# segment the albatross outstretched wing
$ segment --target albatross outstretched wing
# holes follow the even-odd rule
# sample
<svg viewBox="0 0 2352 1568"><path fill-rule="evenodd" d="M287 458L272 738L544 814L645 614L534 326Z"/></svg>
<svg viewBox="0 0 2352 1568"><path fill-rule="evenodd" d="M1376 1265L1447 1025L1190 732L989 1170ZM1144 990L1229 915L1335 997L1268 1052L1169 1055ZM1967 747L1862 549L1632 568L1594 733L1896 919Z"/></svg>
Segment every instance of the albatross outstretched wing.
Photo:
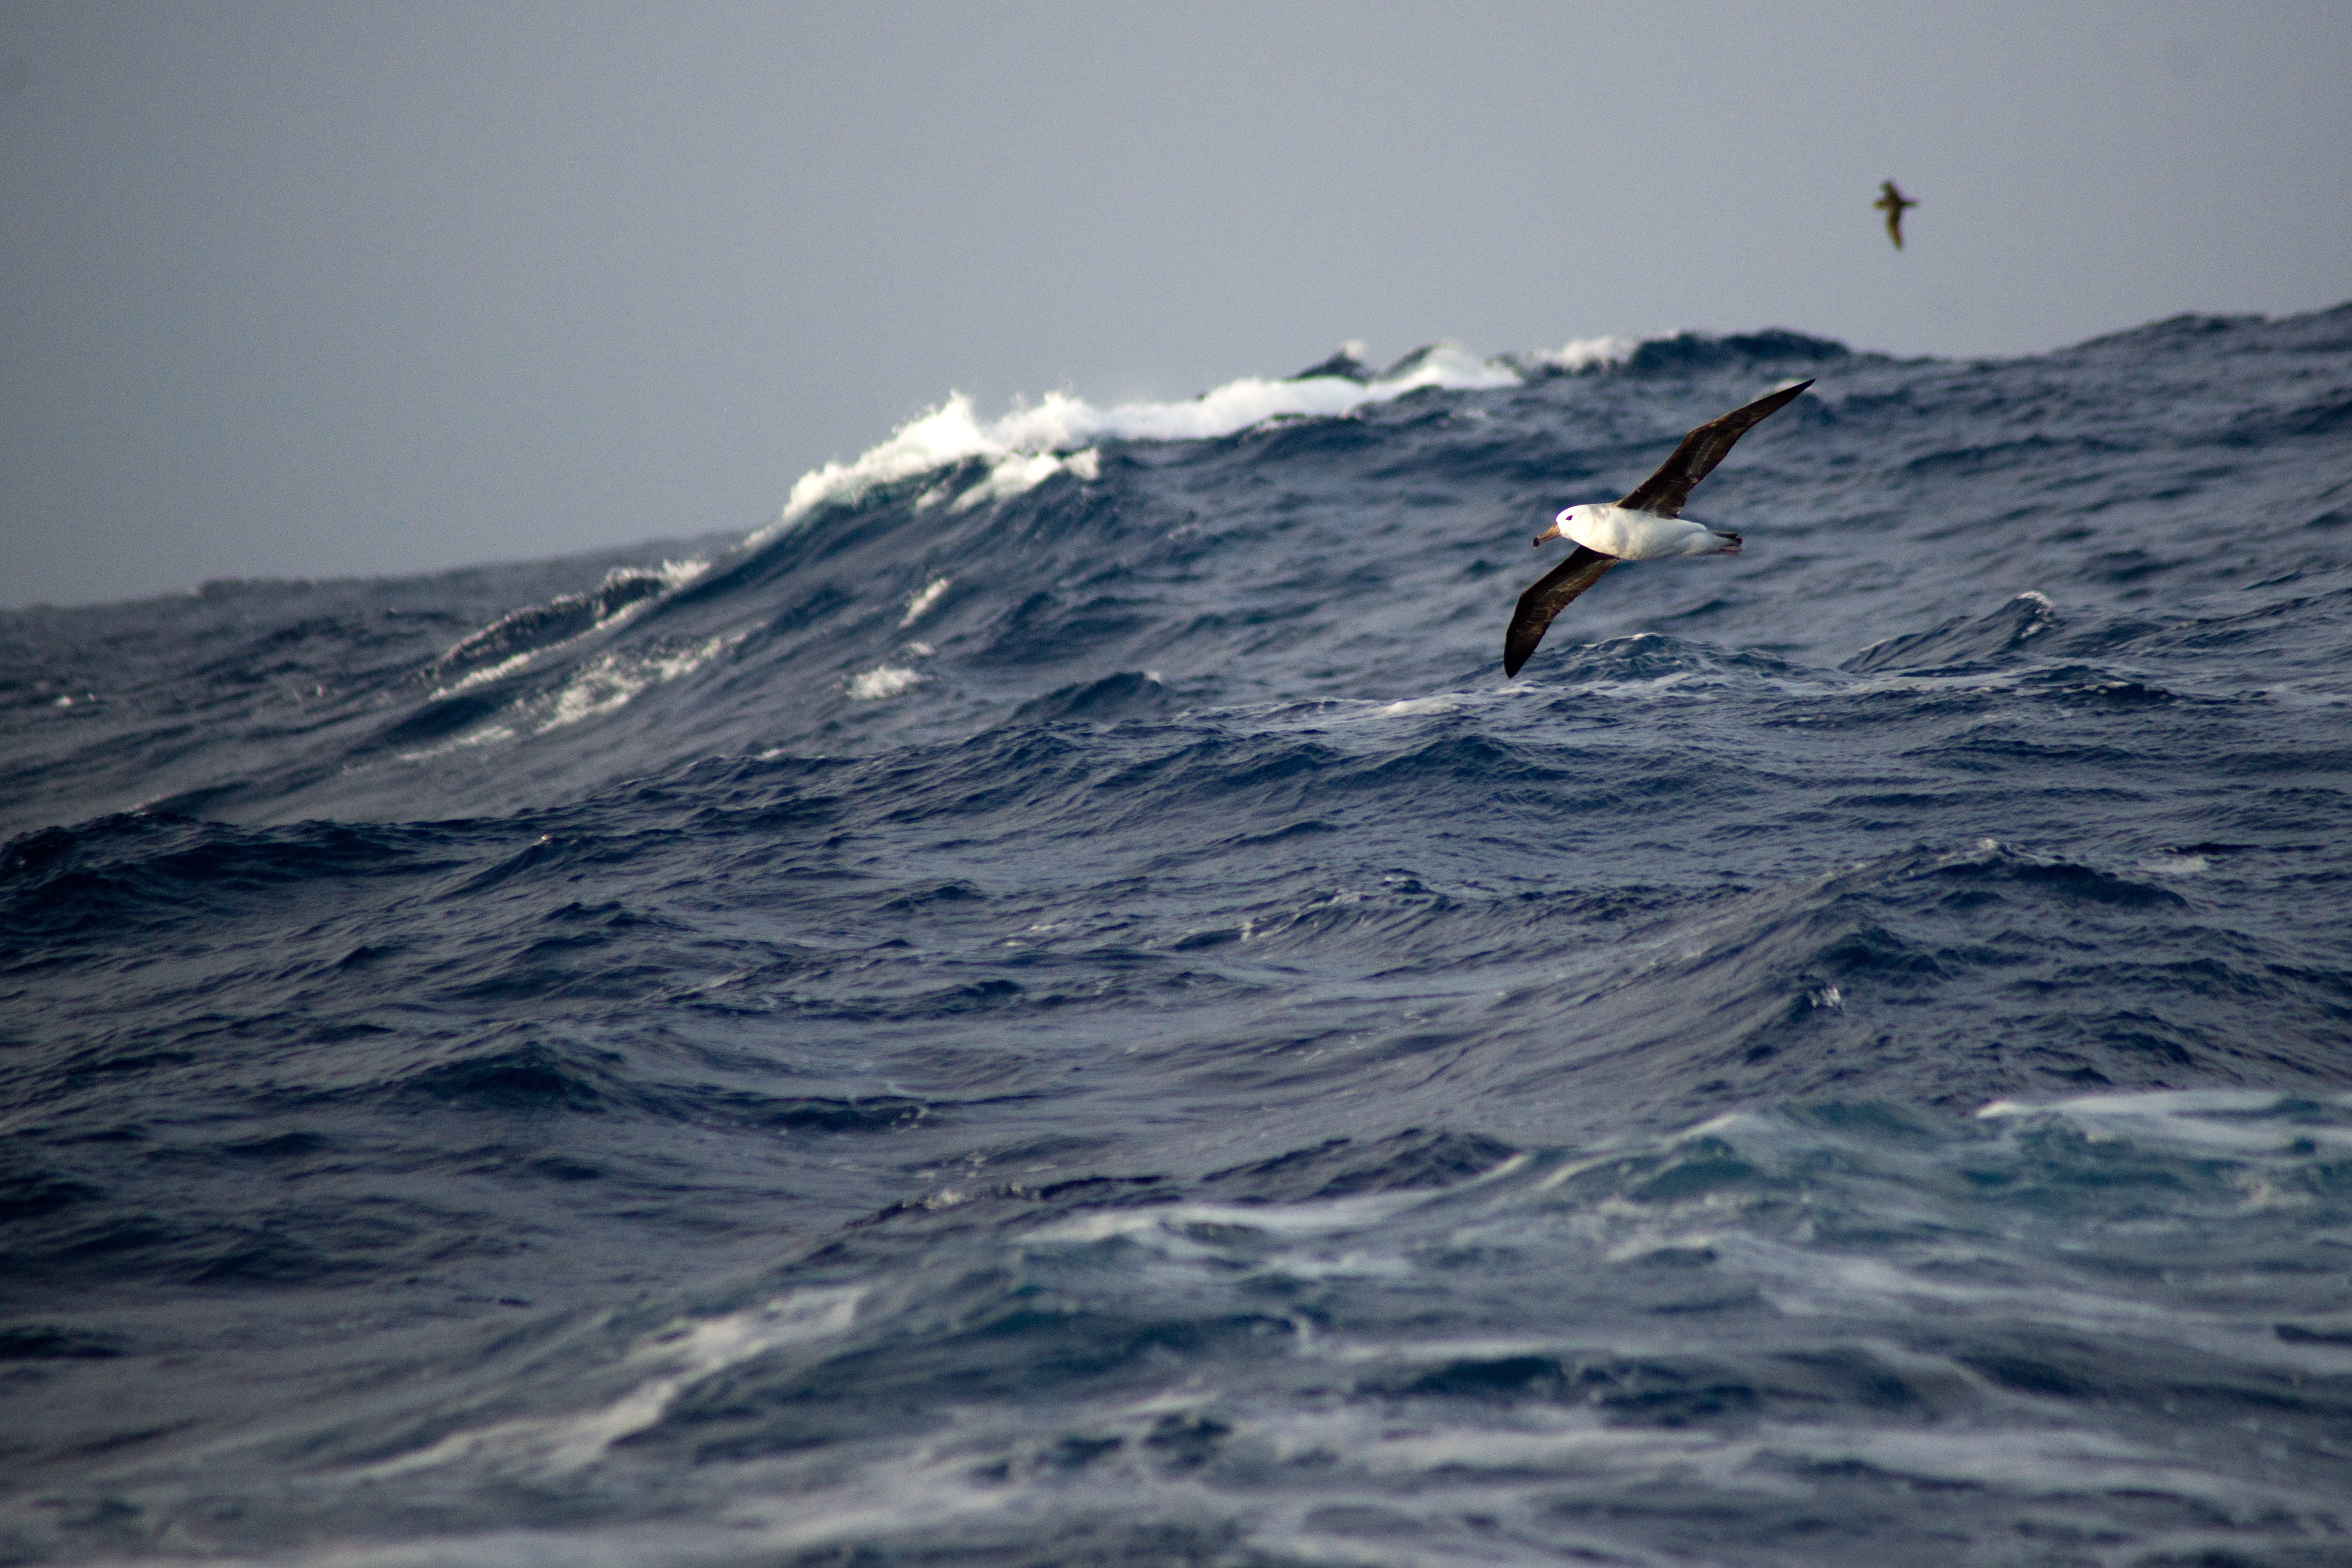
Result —
<svg viewBox="0 0 2352 1568"><path fill-rule="evenodd" d="M1600 580L1618 558L1580 545L1563 563L1523 592L1507 632L1505 653L1506 677L1514 676L1534 652L1551 621L1565 606Z"/></svg>
<svg viewBox="0 0 2352 1568"><path fill-rule="evenodd" d="M1814 384L1810 379L1765 396L1691 430L1658 470L1616 504L1621 507L1668 518L1678 517L1691 489L1718 464L1745 432Z"/></svg>

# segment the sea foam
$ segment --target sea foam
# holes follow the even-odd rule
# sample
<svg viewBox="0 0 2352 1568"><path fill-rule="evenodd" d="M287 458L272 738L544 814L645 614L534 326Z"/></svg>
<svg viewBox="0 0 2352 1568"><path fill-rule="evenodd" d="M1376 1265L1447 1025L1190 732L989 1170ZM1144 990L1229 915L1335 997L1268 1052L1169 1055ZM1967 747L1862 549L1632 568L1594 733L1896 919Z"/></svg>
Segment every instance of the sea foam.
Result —
<svg viewBox="0 0 2352 1568"><path fill-rule="evenodd" d="M971 398L959 391L850 463L829 462L796 480L779 517L744 540L745 548L757 550L828 504L854 502L879 486L979 458L990 464L988 475L955 498L959 508L1015 496L1065 470L1086 481L1098 477L1097 443L1123 439L1204 439L1223 437L1285 416L1338 416L1426 387L1473 389L1519 384L1524 376L1506 360L1479 357L1453 344L1442 343L1413 353L1390 370L1366 381L1335 374L1285 380L1244 376L1182 403L1134 403L1102 410L1066 392L1050 392L1034 405L1020 401L998 419L981 419ZM1579 340L1543 362L1574 369L1600 363L1638 339Z"/></svg>

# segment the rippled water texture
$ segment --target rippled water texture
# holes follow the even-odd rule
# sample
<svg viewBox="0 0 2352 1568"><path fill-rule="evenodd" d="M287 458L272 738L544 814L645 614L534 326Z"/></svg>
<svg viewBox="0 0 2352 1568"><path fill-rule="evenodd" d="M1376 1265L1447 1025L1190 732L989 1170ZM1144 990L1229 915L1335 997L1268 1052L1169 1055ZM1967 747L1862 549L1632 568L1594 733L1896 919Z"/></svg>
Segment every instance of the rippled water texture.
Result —
<svg viewBox="0 0 2352 1568"><path fill-rule="evenodd" d="M1055 400L989 426L960 403L803 485L760 534L392 582L220 584L176 600L0 617L0 1560L281 1559L339 1563L2352 1563L2352 308L2285 321L2188 318L2023 361L1899 363L1782 331L1477 361L1453 350L1125 412ZM1698 489L1690 514L1747 536L1741 556L1624 566L1571 607L1518 681L1501 679L1500 634L1553 510L1630 489L1694 423L1798 376L1820 378Z"/></svg>

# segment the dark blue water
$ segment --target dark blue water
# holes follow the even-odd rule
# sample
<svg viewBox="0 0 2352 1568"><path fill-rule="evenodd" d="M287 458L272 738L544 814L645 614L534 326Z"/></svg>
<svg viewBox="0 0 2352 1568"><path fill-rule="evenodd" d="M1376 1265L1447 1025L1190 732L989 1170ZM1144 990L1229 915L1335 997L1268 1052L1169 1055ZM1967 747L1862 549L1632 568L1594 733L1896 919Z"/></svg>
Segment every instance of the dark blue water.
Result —
<svg viewBox="0 0 2352 1568"><path fill-rule="evenodd" d="M1607 345L1483 363L1455 351L1108 413L1059 398L989 423L959 403L802 487L759 535L390 582L217 584L176 600L0 616L0 1560L608 1564L2347 1563L2352 1544L2352 307L2291 320L2188 318L2021 361L1894 361L1787 332ZM1630 489L1690 426L1798 375L1820 378L1698 489L1691 515L1747 535L1742 556L1622 566L1564 616L1519 681L1500 677L1501 632L1553 510Z"/></svg>

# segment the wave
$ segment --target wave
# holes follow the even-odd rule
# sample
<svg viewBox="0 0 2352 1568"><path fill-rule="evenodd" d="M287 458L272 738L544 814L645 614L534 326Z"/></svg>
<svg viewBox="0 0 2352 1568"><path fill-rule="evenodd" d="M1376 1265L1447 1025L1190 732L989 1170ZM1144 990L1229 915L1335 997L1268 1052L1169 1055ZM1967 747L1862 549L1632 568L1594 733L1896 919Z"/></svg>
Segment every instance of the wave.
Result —
<svg viewBox="0 0 2352 1568"><path fill-rule="evenodd" d="M1357 352L1191 403L1097 411L1068 396L989 421L955 402L809 481L759 534L382 583L226 585L163 602L1 616L0 1010L0 1397L11 1401L0 1553L13 1560L1168 1562L2010 1560L2021 1549L2151 1562L2323 1559L2341 1545L2352 1337L2336 1258L2352 1173L2352 948L2339 930L2352 713L2347 310L2279 321L2200 319L2012 362L1901 362L1781 331L1596 342L1489 361L1440 348L1376 370ZM1749 541L1738 561L1624 566L1506 680L1496 645L1543 517L1638 481L1700 420L1797 375L1816 387L1742 442L1697 498Z"/></svg>
<svg viewBox="0 0 2352 1568"><path fill-rule="evenodd" d="M1688 370L1751 361L1843 356L1844 345L1783 331L1720 338L1688 332L1660 339L1616 336L1573 340L1559 349L1522 355L1480 358L1450 342L1425 344L1383 370L1370 369L1353 344L1314 367L1281 381L1245 376L1178 404L1142 402L1101 410L1068 393L1049 393L1034 405L1021 402L993 421L977 418L971 399L959 392L851 463L830 462L796 480L778 520L746 538L745 549L758 550L826 504L854 504L881 486L971 463L984 466L984 475L961 489L935 488L919 500L919 509L944 503L954 510L1012 498L1064 471L1090 481L1099 477L1099 442L1196 440L1224 437L1279 418L1338 416L1429 388L1486 390L1523 384L1531 374L1622 367L1637 371Z"/></svg>
<svg viewBox="0 0 2352 1568"><path fill-rule="evenodd" d="M859 1552L915 1563L1240 1557L1274 1562L1481 1556L1499 1533L1553 1555L1818 1561L1825 1516L1906 1558L1979 1545L1998 1554L2063 1506L2067 1530L2147 1554L2324 1552L2339 1533L2330 1436L2347 1417L2345 1319L2309 1249L2324 1248L2352 1126L2345 1098L2234 1090L2000 1103L1968 1118L1864 1100L1758 1108L1578 1149L1418 1130L1379 1140L1334 1137L1200 1175L1141 1171L1094 1181L958 1179L709 1285L650 1288L626 1305L506 1328L456 1389L404 1378L292 1414L268 1434L188 1444L97 1486L55 1482L7 1520L24 1551L57 1558L88 1537L82 1513L112 1498L119 1544L255 1552L289 1539L332 1563L580 1556L630 1564ZM141 1346L56 1322L19 1331L44 1366L105 1365ZM218 1505L222 1479L292 1444L304 1459L267 1494L268 1527Z"/></svg>
<svg viewBox="0 0 2352 1568"><path fill-rule="evenodd" d="M562 595L545 603L525 606L464 637L425 667L425 675L435 679L461 679L433 692L436 700L512 672L535 655L570 642L588 631L606 626L635 605L690 582L709 565L704 559L666 560L656 568L614 567L598 587L584 593Z"/></svg>
<svg viewBox="0 0 2352 1568"><path fill-rule="evenodd" d="M971 399L959 392L851 463L829 463L798 479L776 521L747 537L743 547L755 551L826 504L854 503L879 486L971 462L985 465L985 476L951 496L935 489L918 500L919 509L945 502L954 510L1013 497L1064 471L1087 480L1098 478L1098 457L1088 448L1101 440L1181 440L1222 437L1281 416L1332 416L1427 387L1477 388L1517 384L1518 374L1498 361L1478 359L1448 343L1417 351L1383 373L1315 372L1279 381L1245 376L1183 403L1139 403L1101 410L1067 393L1049 393L1034 406L1020 403L994 421L977 418Z"/></svg>
<svg viewBox="0 0 2352 1568"><path fill-rule="evenodd" d="M16 826L126 806L247 817L510 809L727 749L862 748L977 733L1057 691L1146 671L1190 709L1289 699L1450 703L1492 677L1494 628L1523 570L1507 546L1566 500L1613 492L1647 471L1688 426L1763 384L1837 367L1708 483L1757 543L1738 571L1672 566L1617 572L1528 674L1535 682L1649 680L1654 700L1689 700L1720 677L1603 652L1647 633L1773 665L1785 695L1832 691L1857 673L1957 710L2057 659L2080 667L2082 691L2221 697L2261 658L2273 701L2336 702L2352 623L2326 539L2326 465L2272 463L2260 441L2231 446L2269 392L2212 393L2202 380L2131 407L2046 394L2048 376L2105 374L2137 340L2151 377L2200 375L2155 327L2074 372L2065 356L1990 364L1897 363L1788 331L1591 342L1486 360L1440 344L1379 370L1347 353L1287 381L1245 379L1194 402L1099 410L1065 395L990 422L955 401L857 459L808 475L779 521L718 555L663 551L473 616L468 597L498 578L274 589L297 624L240 630L271 598L256 589L169 604L134 628L110 610L46 615L26 704L9 710L27 745L0 773L0 808ZM2308 369L2329 318L2222 325L2197 339L2240 368ZM2221 560L2196 499L2221 486L2262 521ZM2170 594L2252 558L2277 562L2242 597ZM1987 602L2045 605L2050 630L1978 628ZM120 650L184 625L188 636L148 668ZM2295 391L2297 407L2327 402L2318 384Z"/></svg>

